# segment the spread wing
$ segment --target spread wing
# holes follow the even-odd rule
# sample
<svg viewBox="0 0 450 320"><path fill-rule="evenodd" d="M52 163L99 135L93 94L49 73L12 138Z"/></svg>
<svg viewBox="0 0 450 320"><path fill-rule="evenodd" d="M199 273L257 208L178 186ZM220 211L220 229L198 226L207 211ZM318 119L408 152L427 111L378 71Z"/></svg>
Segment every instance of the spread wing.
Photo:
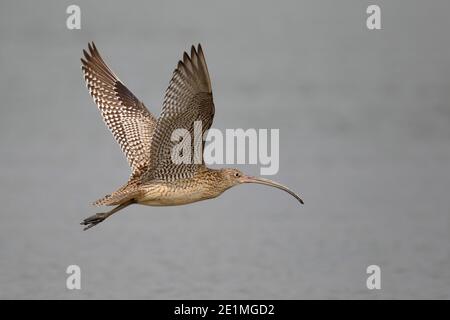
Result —
<svg viewBox="0 0 450 320"><path fill-rule="evenodd" d="M182 59L175 70L165 95L162 112L154 132L150 155L151 155L150 165L146 174L146 178L151 179L173 180L192 177L199 168L204 167L202 153L196 155L197 161L189 163L181 163L172 161L171 153L178 141L171 141L172 132L177 129L183 129L188 130L193 141L194 139L194 122L201 121L201 131L202 137L197 137L196 141L201 141L204 134L212 125L214 114L214 107L210 80L202 48L199 44L197 49L192 45L190 57L185 51ZM194 158L194 144L191 140L191 149L192 161ZM203 147L203 141L200 146Z"/></svg>
<svg viewBox="0 0 450 320"><path fill-rule="evenodd" d="M84 76L88 89L99 109L105 122L123 151L133 172L133 175L146 171L149 164L150 158L151 138L156 125L156 119L147 109L143 103L136 98L130 90L125 86L105 63L94 44L88 46L88 52L83 50L85 59L81 59Z"/></svg>

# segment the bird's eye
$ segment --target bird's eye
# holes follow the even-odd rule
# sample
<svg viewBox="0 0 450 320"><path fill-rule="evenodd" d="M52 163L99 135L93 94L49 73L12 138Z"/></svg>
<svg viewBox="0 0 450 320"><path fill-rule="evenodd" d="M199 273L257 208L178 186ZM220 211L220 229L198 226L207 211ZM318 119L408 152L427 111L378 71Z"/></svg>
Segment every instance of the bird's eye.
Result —
<svg viewBox="0 0 450 320"><path fill-rule="evenodd" d="M239 177L240 175L239 171L238 173L237 171L234 175L235 177Z"/></svg>

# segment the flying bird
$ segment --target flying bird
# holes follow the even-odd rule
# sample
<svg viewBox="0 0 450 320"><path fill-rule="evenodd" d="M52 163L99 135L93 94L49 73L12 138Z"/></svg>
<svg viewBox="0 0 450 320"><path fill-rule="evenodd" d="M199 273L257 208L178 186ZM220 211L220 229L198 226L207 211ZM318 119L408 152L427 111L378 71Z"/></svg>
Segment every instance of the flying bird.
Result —
<svg viewBox="0 0 450 320"><path fill-rule="evenodd" d="M249 176L234 168L212 169L206 167L202 154L200 163L179 163L172 160L171 152L177 142L171 140L172 132L176 129L185 129L192 133L195 121L202 121L202 137L211 126L215 111L210 78L201 44L196 47L192 46L190 56L185 52L174 71L164 98L162 112L159 118L150 113L146 107L119 79L102 58L93 42L88 44L88 50L83 50L84 58L81 58L83 75L89 92L100 111L104 121L120 146L128 161L132 172L128 182L116 191L94 202L96 206L115 206L112 210L96 214L85 219L81 223L86 230L98 224L118 211L132 204L139 204L153 206L164 206L181 205L217 197L231 187L245 183L254 183L263 184L283 190L290 194L303 204L302 199L290 189L276 182L263 178Z"/></svg>

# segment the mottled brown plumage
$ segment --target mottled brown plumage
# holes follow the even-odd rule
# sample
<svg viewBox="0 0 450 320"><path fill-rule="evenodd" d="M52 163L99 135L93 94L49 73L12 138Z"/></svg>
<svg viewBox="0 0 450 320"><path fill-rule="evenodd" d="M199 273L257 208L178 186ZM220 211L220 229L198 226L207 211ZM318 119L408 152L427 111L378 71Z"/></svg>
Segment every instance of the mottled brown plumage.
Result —
<svg viewBox="0 0 450 320"><path fill-rule="evenodd" d="M182 59L173 73L172 78L166 91L161 115L157 120L109 68L101 57L94 43L88 45L88 51L83 50L82 67L87 87L99 109L105 122L123 151L132 169L131 177L125 185L110 195L96 201L94 205L118 205L107 213L99 213L84 220L81 224L86 225L85 230L91 228L116 212L133 203L156 206L180 205L216 197L235 185L243 183L256 183L269 185L286 191L303 203L300 197L286 187L266 179L247 176L236 169L226 169L214 170L206 167L202 156L191 164L172 162L171 152L176 143L171 140L172 132L177 129L185 129L194 137L194 121L202 121L202 137L212 124L215 110L210 79L203 51L200 45L196 48L192 46L190 56L185 52ZM192 146L191 154L195 154Z"/></svg>

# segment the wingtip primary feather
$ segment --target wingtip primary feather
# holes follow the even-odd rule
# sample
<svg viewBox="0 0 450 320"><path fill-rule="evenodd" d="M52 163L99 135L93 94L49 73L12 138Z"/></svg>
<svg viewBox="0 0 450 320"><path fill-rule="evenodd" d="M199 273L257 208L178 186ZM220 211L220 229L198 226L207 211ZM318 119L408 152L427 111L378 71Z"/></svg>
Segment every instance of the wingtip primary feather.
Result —
<svg viewBox="0 0 450 320"><path fill-rule="evenodd" d="M90 61L91 59L91 57L85 49L83 49L83 54L86 60L86 61Z"/></svg>

